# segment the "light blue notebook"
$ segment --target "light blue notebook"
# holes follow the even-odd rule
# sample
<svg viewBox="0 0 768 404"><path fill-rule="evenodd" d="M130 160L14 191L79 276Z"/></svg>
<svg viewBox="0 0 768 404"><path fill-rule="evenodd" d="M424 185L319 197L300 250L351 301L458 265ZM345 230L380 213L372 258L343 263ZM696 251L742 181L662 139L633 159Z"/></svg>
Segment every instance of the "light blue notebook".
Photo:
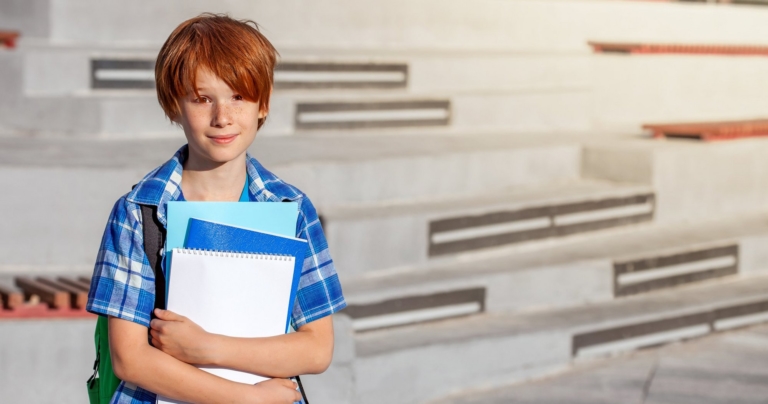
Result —
<svg viewBox="0 0 768 404"><path fill-rule="evenodd" d="M168 203L167 212L167 230L165 252L166 279L170 279L170 272L172 255L171 251L175 248L183 248L190 220L193 218L290 237L295 237L296 228L298 217L298 203L292 202L183 202L173 201Z"/></svg>

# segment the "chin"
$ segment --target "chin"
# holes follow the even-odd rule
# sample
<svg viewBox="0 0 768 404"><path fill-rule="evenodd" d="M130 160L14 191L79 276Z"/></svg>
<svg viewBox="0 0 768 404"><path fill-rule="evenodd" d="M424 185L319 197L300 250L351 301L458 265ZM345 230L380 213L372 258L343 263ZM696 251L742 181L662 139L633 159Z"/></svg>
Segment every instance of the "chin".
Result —
<svg viewBox="0 0 768 404"><path fill-rule="evenodd" d="M227 145L231 147L196 147L196 154L201 158L217 164L223 164L236 159L245 153L246 149L242 147L238 147L235 145Z"/></svg>
<svg viewBox="0 0 768 404"><path fill-rule="evenodd" d="M223 164L231 161L236 159L246 151L241 149L236 150L232 150L215 150L207 153L206 157L210 160L214 162Z"/></svg>

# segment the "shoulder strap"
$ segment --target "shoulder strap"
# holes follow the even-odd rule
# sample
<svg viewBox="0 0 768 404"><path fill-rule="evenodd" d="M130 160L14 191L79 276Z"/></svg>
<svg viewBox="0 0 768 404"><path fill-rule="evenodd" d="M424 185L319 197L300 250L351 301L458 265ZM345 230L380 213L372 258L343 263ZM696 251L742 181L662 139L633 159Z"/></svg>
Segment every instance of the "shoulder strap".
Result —
<svg viewBox="0 0 768 404"><path fill-rule="evenodd" d="M161 251L165 243L165 229L159 221L156 214L157 207L150 205L140 205L143 221L144 249L155 276L155 308L165 309L166 297L166 282L165 275L162 269L162 262Z"/></svg>

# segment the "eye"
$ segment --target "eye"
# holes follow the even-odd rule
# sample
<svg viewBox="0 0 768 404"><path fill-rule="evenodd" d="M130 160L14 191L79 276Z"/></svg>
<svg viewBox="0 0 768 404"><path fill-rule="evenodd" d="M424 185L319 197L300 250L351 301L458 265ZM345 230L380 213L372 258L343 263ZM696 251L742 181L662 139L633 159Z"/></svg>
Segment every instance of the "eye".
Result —
<svg viewBox="0 0 768 404"><path fill-rule="evenodd" d="M243 100L243 97L240 95L235 95L234 94L233 99L239 101Z"/></svg>
<svg viewBox="0 0 768 404"><path fill-rule="evenodd" d="M206 97L202 96L200 97L195 98L191 101L194 103L205 103L211 101Z"/></svg>

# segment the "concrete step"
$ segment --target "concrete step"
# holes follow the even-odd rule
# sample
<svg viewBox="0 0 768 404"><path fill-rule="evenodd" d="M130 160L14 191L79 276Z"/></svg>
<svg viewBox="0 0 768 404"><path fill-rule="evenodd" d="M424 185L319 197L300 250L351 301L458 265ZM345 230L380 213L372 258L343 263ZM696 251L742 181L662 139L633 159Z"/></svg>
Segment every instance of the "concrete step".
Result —
<svg viewBox="0 0 768 404"><path fill-rule="evenodd" d="M724 279L736 274L742 278L765 272L768 242L768 214L762 214L697 223L667 225L649 224L611 230L533 246L505 248L479 253L470 253L426 265L368 274L355 279L344 277L344 292L351 307L346 312L353 318L353 329L362 330L402 326L406 324L432 321L436 319L487 313L491 314L526 311L610 301L622 297L659 291L681 285L716 279ZM341 271L346 275L347 267L340 265ZM391 254L397 249L389 248Z"/></svg>
<svg viewBox="0 0 768 404"><path fill-rule="evenodd" d="M49 39L61 43L154 44L159 46L180 22L203 12L226 12L237 18L252 18L261 24L266 35L280 48L288 47L358 49L362 48L405 49L481 49L539 51L546 48L564 51L583 51L588 40L625 42L640 39L631 37L642 32L642 39L651 42L685 42L689 40L752 43L768 34L766 9L750 7L712 7L704 5L577 1L557 2L526 1L506 2L480 0L471 4L458 0L431 0L417 4L404 0L383 3L378 1L322 0L308 5L296 0L276 4L268 1L227 0L212 4L203 0L188 1L176 0L160 3L144 0L117 5L91 0L63 2L33 1L2 3L0 25L22 31L23 36ZM530 32L542 32L547 34L531 37ZM83 15L93 16L86 21L78 17ZM320 15L324 24L317 24Z"/></svg>
<svg viewBox="0 0 768 404"><path fill-rule="evenodd" d="M575 360L584 360L700 336L768 321L768 277L763 276L685 288L574 308L522 314L491 314L391 329L359 333L354 336L354 360L336 365L339 369L352 369L355 384L352 402L369 404L380 403L420 403L471 388L488 388L545 375L565 369Z"/></svg>
<svg viewBox="0 0 768 404"><path fill-rule="evenodd" d="M655 347L605 360L576 363L568 371L539 380L533 380L484 391L472 390L432 402L430 404L474 404L485 403L502 404L506 403L525 404L596 404L639 403L645 396L645 403L757 403L765 393L765 386L755 380L764 380L768 375L763 365L768 357L764 347L768 340L768 325L762 324L690 341Z"/></svg>
<svg viewBox="0 0 768 404"><path fill-rule="evenodd" d="M542 185L524 186L455 198L426 198L398 203L384 203L343 205L322 209L322 221L337 265L345 270L347 276L363 276L379 270L420 265L432 260L449 259L457 254L494 247L546 240L610 228L651 221L653 217L654 204L653 191L649 187L592 181L555 182Z"/></svg>
<svg viewBox="0 0 768 404"><path fill-rule="evenodd" d="M766 117L766 112L759 107L761 95L768 91L768 83L754 79L768 68L768 57L733 57L713 55L635 55L602 54L593 56L591 63L594 114L594 128L620 130L635 129L644 124L651 123L755 119Z"/></svg>
<svg viewBox="0 0 768 404"><path fill-rule="evenodd" d="M321 212L335 205L430 198L455 197L472 193L492 192L511 187L575 180L579 177L581 149L576 139L559 136L532 136L520 137L498 136L375 136L360 138L351 137L297 138L259 138L251 150L267 167L308 194ZM168 159L183 142L180 134L178 139L117 141L74 139L38 139L10 138L0 139L0 184L8 191L0 201L0 217L7 225L0 228L0 263L11 271L13 267L43 266L50 269L92 265L105 222L114 201L129 190L145 173Z"/></svg>
<svg viewBox="0 0 768 404"><path fill-rule="evenodd" d="M281 58L275 72L275 92L306 90L322 93L361 89L400 90L409 94L428 95L432 94L528 92L584 89L589 85L591 54L578 54L498 53L478 51L402 52L371 49L354 51L332 50L300 50L280 48ZM159 47L119 47L104 45L42 43L28 42L13 52L22 60L24 68L18 73L23 94L30 96L79 94L95 89L131 90L154 87L154 65Z"/></svg>
<svg viewBox="0 0 768 404"><path fill-rule="evenodd" d="M653 141L639 137L627 137L611 141L585 141L582 175L586 178L625 182L641 183L651 185L656 194L656 220L662 222L691 221L742 214L746 212L763 210L768 203L768 162L764 157L768 151L768 139L748 139L710 144L681 140Z"/></svg>
<svg viewBox="0 0 768 404"><path fill-rule="evenodd" d="M323 131L363 133L370 129L393 128L433 128L445 133L460 133L472 130L493 130L511 133L586 131L589 127L587 110L589 93L586 88L549 91L485 94L481 93L459 94L436 93L428 95L414 95L376 91L351 91L338 94L321 94L294 92L275 93L270 100L270 116L261 131L262 135L286 135ZM125 138L130 137L168 137L180 132L162 113L153 90L112 90L95 90L80 94L55 96L45 95L23 97L20 101L8 104L0 116L6 125L32 134L45 135Z"/></svg>
<svg viewBox="0 0 768 404"><path fill-rule="evenodd" d="M289 134L305 131L429 124L447 130L463 130L467 128L504 128L512 131L581 130L588 128L603 130L633 131L647 122L750 119L763 116L759 100L766 89L761 82L753 79L768 66L768 58L694 55L633 56L563 53L507 53L448 51L420 54L365 49L354 52L307 50L301 51L288 49L284 54L284 67L278 67L272 117L264 133ZM100 95L99 89L131 95L139 88L151 88L153 74L150 69L158 47L116 47L85 45L31 44L13 52L20 61L17 68L0 77L0 83L10 89L16 88L31 99L20 106L16 103L7 104L4 119L27 131L72 133L80 126L80 134L106 134L126 136L138 133L154 136L172 131L163 119L151 90L144 104L130 106L131 113L122 121L110 111L117 107L83 105L83 111L56 113L57 97ZM390 93L398 101L449 100L450 106L431 111L396 108L398 114L375 103L389 100L385 93ZM335 101L357 105L322 105L326 116L305 116L317 103L328 104ZM373 91L352 94L337 101L333 95L366 88ZM150 123L144 131L130 123L132 118ZM113 74L121 72L132 80L121 80ZM660 87L659 82L677 84Z"/></svg>
<svg viewBox="0 0 768 404"><path fill-rule="evenodd" d="M588 116L589 92L586 87L565 88L561 89L485 93L481 92L452 94L446 91L432 91L424 95L407 95L372 93L357 94L350 92L332 95L286 92L273 95L271 102L271 116L265 131L276 134L313 133L324 131L356 130L373 128L428 127L439 128L442 133L459 133L475 130L493 130L511 133L554 132L570 132L587 131L590 127Z"/></svg>

